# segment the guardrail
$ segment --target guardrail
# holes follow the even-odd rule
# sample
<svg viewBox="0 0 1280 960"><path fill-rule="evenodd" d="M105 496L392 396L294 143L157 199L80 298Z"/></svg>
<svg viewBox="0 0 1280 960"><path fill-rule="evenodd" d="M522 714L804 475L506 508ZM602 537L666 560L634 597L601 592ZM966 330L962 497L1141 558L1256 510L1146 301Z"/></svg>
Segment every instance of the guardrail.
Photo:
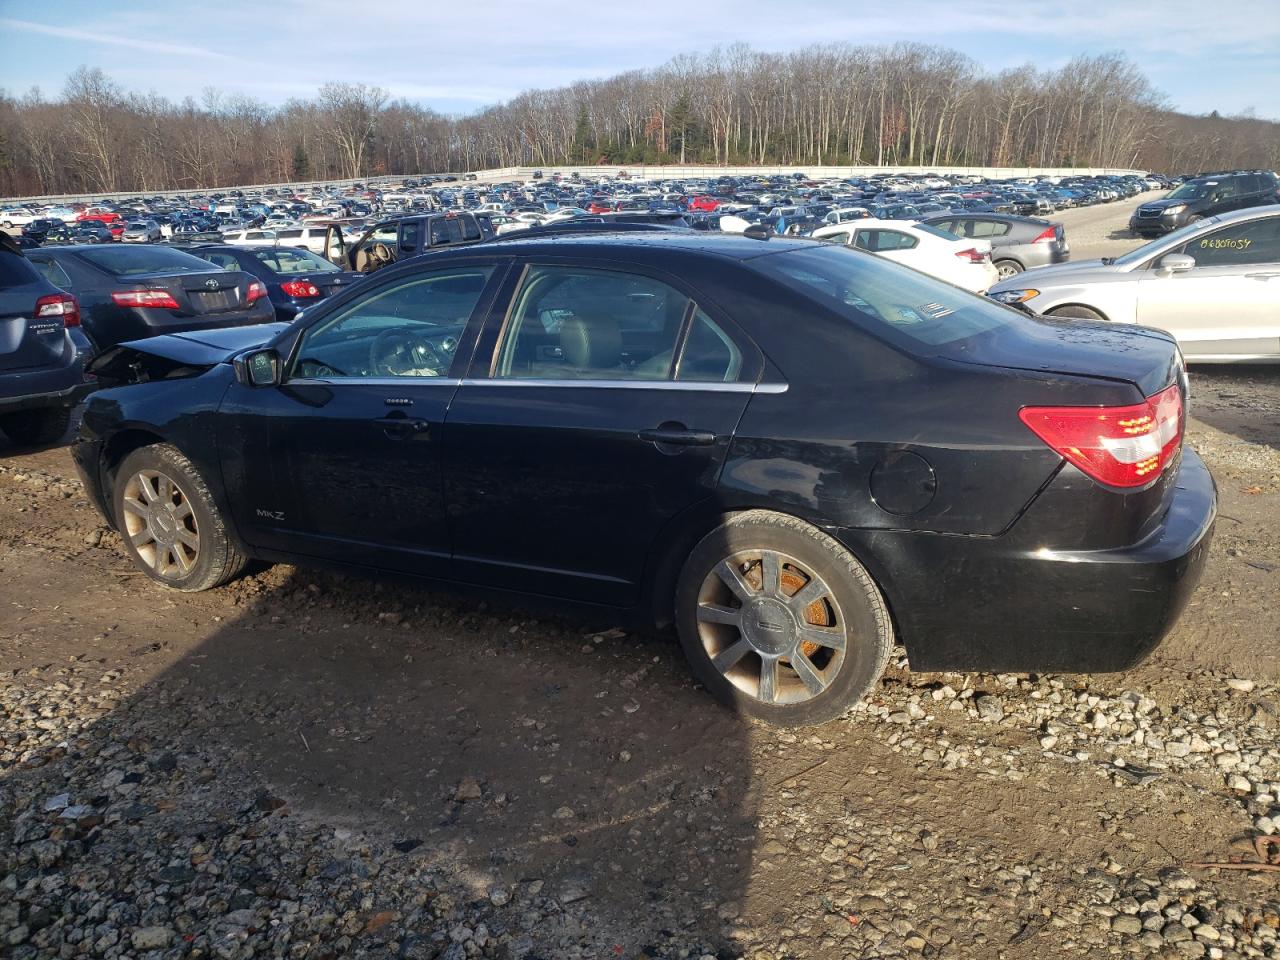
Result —
<svg viewBox="0 0 1280 960"><path fill-rule="evenodd" d="M890 166L711 166L689 165L616 165L520 166L471 171L480 179L488 181L512 178L528 179L539 169L547 179L556 173L565 178L576 172L580 178L615 176L624 170L633 179L664 179L713 178L719 176L784 175L803 173L812 178L843 178L884 173L910 175L935 174L939 176L973 175L999 179L1040 176L1144 175L1146 171L1116 168L968 167ZM346 189L357 183L379 186L427 176L464 175L454 172L449 173L386 175L348 179L240 185L162 190L153 189L91 194L71 194L0 198L0 205L39 205L80 202L91 204L107 200L117 200L152 195L175 196L206 196L213 192L226 193L232 190L260 193L268 189L309 190L313 187Z"/></svg>

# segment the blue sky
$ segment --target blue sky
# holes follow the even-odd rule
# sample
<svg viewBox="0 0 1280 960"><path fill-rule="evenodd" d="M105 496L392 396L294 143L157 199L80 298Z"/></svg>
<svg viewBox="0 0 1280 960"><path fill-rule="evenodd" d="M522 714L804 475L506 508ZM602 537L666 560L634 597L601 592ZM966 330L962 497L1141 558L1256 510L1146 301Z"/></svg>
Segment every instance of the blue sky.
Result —
<svg viewBox="0 0 1280 960"><path fill-rule="evenodd" d="M1180 110L1237 113L1252 108L1260 116L1280 119L1280 0L1234 0L1228 5L1189 0L1096 3L1055 0L907 0L893 4L824 0L711 0L699 3L653 0L638 5L584 0L484 0L470 5L411 0L219 0L213 4L188 0L0 0L0 88L19 95L37 83L48 96L59 91L68 72L82 64L101 67L126 89L198 98L209 85L274 103L310 95L327 79L361 80L449 113L465 113L532 87L554 86L664 62L672 56L742 41L762 50L784 51L819 42L885 43L912 40L957 48L994 71L1031 62L1043 68L1058 67L1076 54L1122 50Z"/></svg>

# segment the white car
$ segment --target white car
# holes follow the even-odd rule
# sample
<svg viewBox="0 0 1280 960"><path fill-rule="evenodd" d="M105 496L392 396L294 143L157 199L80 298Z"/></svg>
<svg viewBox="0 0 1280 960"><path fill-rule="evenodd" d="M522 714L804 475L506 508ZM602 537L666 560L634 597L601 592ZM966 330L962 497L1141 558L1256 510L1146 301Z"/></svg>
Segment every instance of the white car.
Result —
<svg viewBox="0 0 1280 960"><path fill-rule="evenodd" d="M277 245L282 246L303 248L318 254L323 254L327 229L327 225L305 224L295 224L287 226L274 227L274 231Z"/></svg>
<svg viewBox="0 0 1280 960"><path fill-rule="evenodd" d="M863 219L819 228L810 235L815 239L840 243L884 257L976 293L984 293L998 281L999 275L991 260L990 241L971 238L962 238L927 224L898 220Z"/></svg>
<svg viewBox="0 0 1280 960"><path fill-rule="evenodd" d="M29 208L20 207L0 209L0 226L8 228L27 226L36 219L41 219L44 215Z"/></svg>
<svg viewBox="0 0 1280 960"><path fill-rule="evenodd" d="M277 237L275 231L260 229L248 229L244 230L235 230L223 233L223 241L228 244L240 246L262 246L269 247L277 245Z"/></svg>
<svg viewBox="0 0 1280 960"><path fill-rule="evenodd" d="M1195 222L1119 257L1044 266L1007 278L989 291L992 299L1041 315L1144 325L1166 330L1177 339L1187 361L1194 362L1280 362L1280 209L1273 205L1235 211Z"/></svg>
<svg viewBox="0 0 1280 960"><path fill-rule="evenodd" d="M824 216L822 221L824 225L836 225L862 219L870 218L871 214L868 208L859 206L836 209L831 211Z"/></svg>

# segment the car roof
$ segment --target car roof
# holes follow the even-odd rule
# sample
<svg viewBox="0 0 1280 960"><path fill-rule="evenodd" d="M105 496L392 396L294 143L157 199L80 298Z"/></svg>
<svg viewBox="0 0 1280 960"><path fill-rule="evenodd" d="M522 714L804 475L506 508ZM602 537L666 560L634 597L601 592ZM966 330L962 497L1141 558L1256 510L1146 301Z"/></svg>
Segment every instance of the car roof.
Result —
<svg viewBox="0 0 1280 960"><path fill-rule="evenodd" d="M772 236L765 239L756 239L737 234L717 234L713 232L678 229L645 231L623 231L555 232L541 235L531 232L529 236L506 234L501 239L460 246L447 247L426 257L470 258L490 252L501 254L556 254L616 260L623 251L629 260L642 261L647 253L659 260L672 253L709 256L725 260L746 261L757 257L810 246L813 240Z"/></svg>

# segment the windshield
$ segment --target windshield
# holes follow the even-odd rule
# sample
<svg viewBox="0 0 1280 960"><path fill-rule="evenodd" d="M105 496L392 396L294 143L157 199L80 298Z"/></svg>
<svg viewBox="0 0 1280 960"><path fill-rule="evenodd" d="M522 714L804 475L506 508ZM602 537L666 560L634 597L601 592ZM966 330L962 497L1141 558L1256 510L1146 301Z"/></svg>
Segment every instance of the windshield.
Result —
<svg viewBox="0 0 1280 960"><path fill-rule="evenodd" d="M1181 185L1167 195L1167 199L1193 200L1205 197L1209 194L1212 188L1217 186L1217 182L1199 182L1191 181Z"/></svg>
<svg viewBox="0 0 1280 960"><path fill-rule="evenodd" d="M828 306L858 326L918 353L923 345L932 348L949 347L990 332L1025 321L1016 311L889 261L837 245L822 245L754 259L752 265L794 290ZM951 351L934 349L929 353L947 353Z"/></svg>
<svg viewBox="0 0 1280 960"><path fill-rule="evenodd" d="M340 268L322 257L304 249L275 248L254 250L254 256L270 269L279 274L306 274L326 272L341 272Z"/></svg>
<svg viewBox="0 0 1280 960"><path fill-rule="evenodd" d="M93 264L118 277L160 273L173 274L210 272L209 262L183 252L152 245L131 245L125 246L114 244L80 251L79 255Z"/></svg>

